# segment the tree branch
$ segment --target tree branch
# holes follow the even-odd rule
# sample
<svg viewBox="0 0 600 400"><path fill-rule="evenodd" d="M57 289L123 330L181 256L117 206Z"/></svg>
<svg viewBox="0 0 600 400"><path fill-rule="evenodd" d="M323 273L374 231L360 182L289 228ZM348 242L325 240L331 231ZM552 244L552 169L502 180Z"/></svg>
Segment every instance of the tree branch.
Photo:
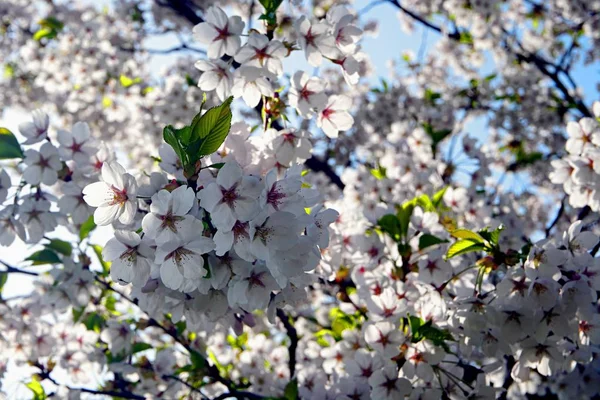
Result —
<svg viewBox="0 0 600 400"><path fill-rule="evenodd" d="M282 309L277 309L276 313L278 318L280 319L284 326L290 339L290 344L288 350L289 354L289 358L288 365L290 372L290 380L294 378L295 374L296 364L296 354L298 343L299 338L296 330L294 326L290 323L289 318L286 314Z"/></svg>
<svg viewBox="0 0 600 400"><path fill-rule="evenodd" d="M39 273L30 271L23 270L12 266L1 260L0 259L0 264L4 265L7 269L3 271L0 271L0 273L18 273L33 276L39 276Z"/></svg>

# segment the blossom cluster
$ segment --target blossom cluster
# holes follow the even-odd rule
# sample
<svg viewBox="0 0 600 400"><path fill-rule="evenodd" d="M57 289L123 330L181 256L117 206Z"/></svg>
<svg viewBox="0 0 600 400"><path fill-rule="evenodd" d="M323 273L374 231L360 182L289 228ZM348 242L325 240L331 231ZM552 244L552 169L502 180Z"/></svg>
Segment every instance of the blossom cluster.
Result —
<svg viewBox="0 0 600 400"><path fill-rule="evenodd" d="M103 396L137 399L172 398L383 399L556 398L593 399L600 395L600 280L598 214L599 103L589 109L573 74L576 65L598 61L600 4L587 1L385 1L354 11L350 3L329 0L309 2L143 1L114 0L106 10L76 3L7 1L0 5L0 59L4 69L0 102L9 117L14 107L40 105L14 133L0 127L0 245L10 250L0 255L0 396L73 399ZM392 54L389 76L373 84L374 64L360 40L378 31L378 22L365 20L371 9L381 6L397 12L402 29L439 32L434 42L424 40L417 53ZM19 283L17 276L34 280L30 295L4 296ZM170 55L167 69L151 71L152 54ZM153 38L165 36L177 41L173 48L152 49ZM30 377L14 391L15 370ZM23 241L29 248L24 256L13 252ZM392 53L392 41L387 31L383 38Z"/></svg>

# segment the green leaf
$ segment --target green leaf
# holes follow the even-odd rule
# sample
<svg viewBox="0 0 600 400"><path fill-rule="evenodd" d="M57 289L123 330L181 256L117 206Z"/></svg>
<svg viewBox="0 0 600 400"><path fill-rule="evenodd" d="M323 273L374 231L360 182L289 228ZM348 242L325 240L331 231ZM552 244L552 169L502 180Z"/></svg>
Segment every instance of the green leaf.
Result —
<svg viewBox="0 0 600 400"><path fill-rule="evenodd" d="M449 240L442 239L430 234L424 234L419 237L419 250L422 250L428 247L443 243L447 243L448 241Z"/></svg>
<svg viewBox="0 0 600 400"><path fill-rule="evenodd" d="M131 354L135 354L146 350L154 348L153 347L153 346L147 343L141 342L137 342L133 344L131 350Z"/></svg>
<svg viewBox="0 0 600 400"><path fill-rule="evenodd" d="M351 329L355 326L354 325L352 318L350 316L346 315L346 316L334 319L331 326L333 332L335 333L337 337L341 337L344 330Z"/></svg>
<svg viewBox="0 0 600 400"><path fill-rule="evenodd" d="M12 132L6 128L0 127L0 159L4 159L23 158L24 156L22 149L16 138Z"/></svg>
<svg viewBox="0 0 600 400"><path fill-rule="evenodd" d="M212 164L206 167L207 168L221 169L225 164L226 163L220 162L222 163L218 163Z"/></svg>
<svg viewBox="0 0 600 400"><path fill-rule="evenodd" d="M167 144L171 146L184 166L188 164L187 160L188 160L181 137L187 138L189 134L190 127L188 125L182 129L177 129L170 125L167 125L163 130L163 138Z"/></svg>
<svg viewBox="0 0 600 400"><path fill-rule="evenodd" d="M444 188L435 193L432 197L432 202L435 208L438 209L442 203L443 197L447 189L447 187L444 187Z"/></svg>
<svg viewBox="0 0 600 400"><path fill-rule="evenodd" d="M138 77L133 79L129 77L124 75L120 75L119 80L120 84L124 87L127 88L136 84L140 83L142 80Z"/></svg>
<svg viewBox="0 0 600 400"><path fill-rule="evenodd" d="M199 138L200 140L197 154L192 155L197 157L209 155L217 151L228 135L231 127L232 114L230 105L234 97L230 96L225 102L220 105L210 109L198 119L191 129L191 141L197 142Z"/></svg>
<svg viewBox="0 0 600 400"><path fill-rule="evenodd" d="M401 237L406 237L408 233L408 228L410 221L414 208L414 202L408 202L399 207L396 214L400 224L400 233Z"/></svg>
<svg viewBox="0 0 600 400"><path fill-rule="evenodd" d="M501 232L505 229L505 225L501 224L491 233L491 239L490 241L492 245L496 246L498 245Z"/></svg>
<svg viewBox="0 0 600 400"><path fill-rule="evenodd" d="M378 224L382 231L389 235L391 238L397 242L400 241L402 235L401 232L401 226L399 218L396 215L390 214L385 215L378 220Z"/></svg>
<svg viewBox="0 0 600 400"><path fill-rule="evenodd" d="M4 272L0 272L0 299L2 299L2 292L3 288L7 281L8 277L8 273Z"/></svg>
<svg viewBox="0 0 600 400"><path fill-rule="evenodd" d="M194 350L190 350L190 356L194 370L196 371L200 370L204 368L206 364L206 358L203 356L198 352Z"/></svg>
<svg viewBox="0 0 600 400"><path fill-rule="evenodd" d="M103 271L101 275L105 277L109 275L111 263L104 260L102 256L102 252L103 248L101 246L97 245L92 245L92 248L96 256L102 267Z"/></svg>
<svg viewBox="0 0 600 400"><path fill-rule="evenodd" d="M473 38L471 34L467 31L461 31L460 34L459 42L462 44L473 44Z"/></svg>
<svg viewBox="0 0 600 400"><path fill-rule="evenodd" d="M91 312L93 313L88 314L84 320L82 321L88 330L93 331L97 333L100 333L105 323L105 320L103 316L95 312Z"/></svg>
<svg viewBox="0 0 600 400"><path fill-rule="evenodd" d="M424 98L426 101L432 105L435 105L436 100L440 99L442 97L440 93L432 91L431 89L427 88L426 90L425 88Z"/></svg>
<svg viewBox="0 0 600 400"><path fill-rule="evenodd" d="M39 381L34 379L30 383L26 384L26 387L30 389L32 391L33 395L32 400L45 400L47 397L44 389Z"/></svg>
<svg viewBox="0 0 600 400"><path fill-rule="evenodd" d="M71 256L72 252L72 245L69 243L65 241L57 239L52 239L49 244L44 245L48 248L66 256Z"/></svg>
<svg viewBox="0 0 600 400"><path fill-rule="evenodd" d="M379 166L378 168L370 170L372 176L374 176L377 180L381 180L385 178L386 178L386 168Z"/></svg>
<svg viewBox="0 0 600 400"><path fill-rule="evenodd" d="M58 255L54 251L50 249L44 249L34 253L25 259L25 261L32 261L33 265L54 264L58 264L62 262Z"/></svg>
<svg viewBox="0 0 600 400"><path fill-rule="evenodd" d="M448 250L446 254L446 258L449 259L456 256L472 252L481 251L485 250L487 248L483 244L474 242L470 240L460 240L451 245Z"/></svg>
<svg viewBox="0 0 600 400"><path fill-rule="evenodd" d="M85 311L85 307L78 308L74 307L73 306L72 311L73 322L78 322L81 317L84 313Z"/></svg>
<svg viewBox="0 0 600 400"><path fill-rule="evenodd" d="M467 229L460 228L454 230L450 232L451 236L452 236L458 239L466 239L473 242L478 243L484 243L484 238L479 234L475 232L471 231Z"/></svg>
<svg viewBox="0 0 600 400"><path fill-rule="evenodd" d="M42 28L40 29L34 33L33 38L35 41L39 41L44 38L46 38L51 39L56 37L57 35L57 31L50 28Z"/></svg>
<svg viewBox="0 0 600 400"><path fill-rule="evenodd" d="M298 383L296 379L292 379L285 387L284 392L284 399L287 400L297 400L299 397L298 387Z"/></svg>
<svg viewBox="0 0 600 400"><path fill-rule="evenodd" d="M91 231L92 231L96 228L96 224L95 224L93 215L91 215L80 227L79 236L80 240L82 240L88 237Z"/></svg>
<svg viewBox="0 0 600 400"><path fill-rule="evenodd" d="M418 204L424 211L429 212L435 212L436 208L433 203L431 199L425 194L421 195L414 199L417 206Z"/></svg>

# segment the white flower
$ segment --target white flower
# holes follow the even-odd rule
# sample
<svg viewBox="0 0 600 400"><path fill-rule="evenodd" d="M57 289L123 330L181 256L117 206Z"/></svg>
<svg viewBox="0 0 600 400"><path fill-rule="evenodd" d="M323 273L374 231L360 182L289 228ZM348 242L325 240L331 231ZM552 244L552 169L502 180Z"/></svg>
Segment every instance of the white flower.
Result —
<svg viewBox="0 0 600 400"><path fill-rule="evenodd" d="M388 362L383 369L377 369L369 379L369 384L372 388L370 395L372 399L389 400L399 400L410 394L412 390L412 385L407 379L398 377L397 366L393 363Z"/></svg>
<svg viewBox="0 0 600 400"><path fill-rule="evenodd" d="M307 236L311 237L320 248L326 248L329 243L329 225L337 220L339 214L336 210L330 209L323 209L323 205L319 205L311 210L310 215L312 218L312 223L307 226L306 230Z"/></svg>
<svg viewBox="0 0 600 400"><path fill-rule="evenodd" d="M329 24L334 26L333 36L336 44L339 49L346 54L355 52L356 44L360 39L363 31L351 23L354 21L354 16L350 14L347 8L341 5L338 5L331 8L327 13L326 18Z"/></svg>
<svg viewBox="0 0 600 400"><path fill-rule="evenodd" d="M263 212L256 218L250 222L250 236L252 253L258 258L262 260L269 260L269 253L276 250L280 250L284 251L288 250L297 243L300 226L296 219L296 215L286 212L282 212L278 211L268 216Z"/></svg>
<svg viewBox="0 0 600 400"><path fill-rule="evenodd" d="M424 381L432 381L434 378L434 372L432 367L440 362L444 356L444 351L439 347L427 340L423 340L410 346L407 351L405 356L406 360L402 368L402 371L407 378L411 379L416 376Z"/></svg>
<svg viewBox="0 0 600 400"><path fill-rule="evenodd" d="M257 106L261 99L261 96L272 97L274 92L272 85L268 78L274 79L271 75L271 73L265 69L251 66L242 66L236 70L232 90L233 96L237 98L242 97L247 105L252 108Z"/></svg>
<svg viewBox="0 0 600 400"><path fill-rule="evenodd" d="M25 229L22 223L15 219L13 211L14 211L14 207L11 205L1 210L0 211L0 246L10 246L14 241L17 235L21 240L26 241L26 234Z"/></svg>
<svg viewBox="0 0 600 400"><path fill-rule="evenodd" d="M50 212L51 203L44 199L36 201L31 198L27 200L19 207L20 221L26 226L27 230L28 242L33 243L39 242L43 237L45 233L53 231L57 225L56 219L52 212Z"/></svg>
<svg viewBox="0 0 600 400"><path fill-rule="evenodd" d="M288 96L288 100L290 105L296 108L300 115L308 119L312 114L313 110L322 110L327 104L328 98L324 92L325 86L322 80L317 77L311 77L303 71L297 71L294 75L291 82L292 84Z"/></svg>
<svg viewBox="0 0 600 400"><path fill-rule="evenodd" d="M305 56L311 66L318 67L322 62L323 55L330 58L335 58L337 51L334 38L329 32L329 26L324 23L313 23L303 15L297 20L295 25L298 36L298 42L305 53Z"/></svg>
<svg viewBox="0 0 600 400"><path fill-rule="evenodd" d="M5 169L1 169L0 172L0 204L4 202L8 196L8 192L11 186L11 181L10 177L6 171Z"/></svg>
<svg viewBox="0 0 600 400"><path fill-rule="evenodd" d="M216 60L212 61L206 60L199 60L195 63L195 67L203 72L198 82L198 87L202 90L207 92L215 90L218 98L223 101L230 95L233 78L230 69L230 65L221 60Z"/></svg>
<svg viewBox="0 0 600 400"><path fill-rule="evenodd" d="M563 238L564 243L567 248L574 252L578 252L590 250L597 244L599 240L597 235L590 231L582 231L583 225L583 221L578 220L569 227L568 231L564 233Z"/></svg>
<svg viewBox="0 0 600 400"><path fill-rule="evenodd" d="M215 248L215 244L212 239L202 236L197 236L201 229L201 225L198 221L198 223L188 227L186 232L181 235L184 237L177 237L172 241L166 243L157 248L155 262L160 265L160 277L165 286L171 289L181 291L186 293L195 290L198 286L198 280L203 278L209 272L204 267L204 260L202 256Z"/></svg>
<svg viewBox="0 0 600 400"><path fill-rule="evenodd" d="M226 54L234 56L240 47L241 43L240 35L244 28L245 24L239 16L228 17L222 9L216 6L211 6L206 13L205 22L196 25L193 29L193 33L194 39L201 43L208 44L207 56L212 59L217 59Z"/></svg>
<svg viewBox="0 0 600 400"><path fill-rule="evenodd" d="M293 163L301 163L311 157L312 144L309 139L309 133L304 130L286 129L279 131L274 129L270 129L265 132L265 141L270 142L269 145L278 163L284 166L289 166Z"/></svg>
<svg viewBox="0 0 600 400"><path fill-rule="evenodd" d="M181 186L170 192L167 190L161 190L152 196L151 200L150 211L142 220L142 227L146 235L151 239L155 239L158 246L166 242L175 240L177 236L181 235L183 226L191 224L195 218L188 214L195 202L195 194L192 188L185 186Z"/></svg>
<svg viewBox="0 0 600 400"><path fill-rule="evenodd" d="M33 144L39 142L47 137L47 132L49 125L49 118L47 114L40 110L34 110L32 113L33 121L20 124L19 127L19 131L27 140L22 144Z"/></svg>
<svg viewBox="0 0 600 400"><path fill-rule="evenodd" d="M564 360L564 358L558 349L556 344L558 337L554 336L550 336L543 341L539 342L532 338L527 338L521 343L522 351L519 361L523 366L535 369L543 376L550 376L555 371L559 369Z"/></svg>
<svg viewBox="0 0 600 400"><path fill-rule="evenodd" d="M264 309L269 302L271 291L278 289L277 284L267 269L263 264L257 263L250 269L234 270L235 275L230 282L227 296L230 307L241 306L247 311L253 311L257 309Z"/></svg>
<svg viewBox="0 0 600 400"><path fill-rule="evenodd" d="M271 169L265 177L265 188L262 192L260 198L260 204L262 208L266 208L270 211L288 211L296 215L304 214L303 199L299 194L302 184L299 176L292 175L288 176L287 171L285 179L277 180L277 169Z"/></svg>
<svg viewBox="0 0 600 400"><path fill-rule="evenodd" d="M115 237L109 240L102 251L102 256L104 260L112 263L110 273L113 280L120 283L129 283L133 282L134 286L141 287L145 285L150 275L152 250L146 241L143 241L136 232L116 230L114 233Z"/></svg>
<svg viewBox="0 0 600 400"><path fill-rule="evenodd" d="M90 130L88 124L83 122L78 122L73 125L72 133L62 130L58 130L59 153L63 159L69 160L73 160L78 164L82 164L89 163L90 157L98 151L97 147L95 143L91 138Z"/></svg>
<svg viewBox="0 0 600 400"><path fill-rule="evenodd" d="M104 342L108 343L110 349L113 354L118 354L124 351L128 352L131 348L134 335L129 325L125 321L119 322L113 319L107 320L107 326L101 333L100 337Z"/></svg>
<svg viewBox="0 0 600 400"><path fill-rule="evenodd" d="M228 162L218 171L216 182L212 182L198 193L198 196L201 201L199 205L210 213L213 224L219 229L230 230L234 225L236 221L246 222L254 218L259 211L258 197L262 189L259 178L251 176L244 176L241 167L235 162Z"/></svg>
<svg viewBox="0 0 600 400"><path fill-rule="evenodd" d="M334 95L329 97L328 103L324 109L320 111L317 120L317 126L321 128L328 137L333 138L337 138L339 131L345 131L351 128L355 121L348 111L352 105L352 100L350 97L343 95Z"/></svg>
<svg viewBox="0 0 600 400"><path fill-rule="evenodd" d="M61 212L66 215L71 215L72 221L77 225L84 223L92 213L92 209L87 204L84 199L82 188L75 182L71 181L64 184L61 189L63 196L59 199L57 204Z"/></svg>
<svg viewBox="0 0 600 400"><path fill-rule="evenodd" d="M283 69L281 59L287 54L287 50L279 40L269 40L267 36L252 31L247 42L238 52L234 58L237 62L246 66L266 67L272 73L279 76L283 73Z"/></svg>
<svg viewBox="0 0 600 400"><path fill-rule="evenodd" d="M372 323L367 326L365 330L365 340L369 345L372 348L387 359L397 356L400 352L400 347L405 341L405 336L393 323L385 321Z"/></svg>
<svg viewBox="0 0 600 400"><path fill-rule="evenodd" d="M94 220L97 225L108 225L117 220L124 224L129 224L133 222L137 211L137 183L135 179L131 174L127 173L121 165L115 162L110 162L102 164L102 181L90 184L85 187L83 191L85 201L92 207L97 207L94 213Z"/></svg>
<svg viewBox="0 0 600 400"><path fill-rule="evenodd" d="M576 155L582 154L587 147L591 146L592 135L598 130L598 124L594 119L585 117L578 122L569 122L566 129L569 136L565 146L567 151L571 154Z"/></svg>
<svg viewBox="0 0 600 400"><path fill-rule="evenodd" d="M36 186L42 183L49 186L53 185L58 179L58 171L61 170L62 166L57 149L49 143L44 143L38 151L31 149L26 151L24 162L27 166L23 173L23 178L30 185Z"/></svg>

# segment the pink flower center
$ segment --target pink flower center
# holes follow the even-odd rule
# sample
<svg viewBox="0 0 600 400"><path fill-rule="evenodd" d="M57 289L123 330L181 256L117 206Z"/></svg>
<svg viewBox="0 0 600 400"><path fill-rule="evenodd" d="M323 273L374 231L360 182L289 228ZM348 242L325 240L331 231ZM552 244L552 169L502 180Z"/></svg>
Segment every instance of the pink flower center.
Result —
<svg viewBox="0 0 600 400"><path fill-rule="evenodd" d="M113 193L113 198L111 202L110 201L110 205L124 204L128 199L128 197L126 189L119 189L114 186L111 186L111 190Z"/></svg>

